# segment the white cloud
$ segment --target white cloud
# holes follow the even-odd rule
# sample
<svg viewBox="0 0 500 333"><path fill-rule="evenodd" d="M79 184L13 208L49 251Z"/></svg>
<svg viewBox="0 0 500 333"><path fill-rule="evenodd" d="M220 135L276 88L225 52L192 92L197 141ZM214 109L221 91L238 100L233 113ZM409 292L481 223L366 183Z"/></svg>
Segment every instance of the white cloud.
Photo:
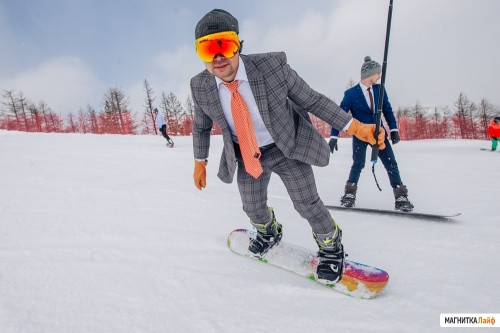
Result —
<svg viewBox="0 0 500 333"><path fill-rule="evenodd" d="M80 108L85 109L88 104L97 109L99 108L106 88L94 75L90 69L78 58L74 57L58 57L50 60L33 69L24 71L13 77L0 79L0 87L4 90L14 90L18 92L22 92L30 101L37 103L42 100L56 113L67 114L70 112L77 113Z"/></svg>
<svg viewBox="0 0 500 333"><path fill-rule="evenodd" d="M159 83L162 87L161 90L167 93L172 92L182 99L181 95L186 97L190 92L189 84L191 78L206 68L196 54L194 48L194 41L192 46L184 45L178 48L172 53L167 51L157 56L154 61L155 66L158 68Z"/></svg>
<svg viewBox="0 0 500 333"><path fill-rule="evenodd" d="M155 104L159 105L162 92L168 94L172 91L183 105L190 94L190 79L195 75L205 69L204 65L196 55L194 48L186 45L180 47L173 52L165 51L157 55L153 56L151 73L147 74L139 81L130 86L126 92L130 97L132 109L137 112L141 112L144 110L145 100L144 79L147 79L154 92L154 96L156 97Z"/></svg>
<svg viewBox="0 0 500 333"><path fill-rule="evenodd" d="M387 7L382 7L379 2L366 1L346 1L330 11L310 8L304 11L299 20L284 20L278 21L269 29L262 29L257 22L258 18L244 21L240 34L246 41L245 49L248 53L276 51L283 51L287 53L289 63L309 85L315 89L339 102L348 83L351 79L357 82L364 56L370 55L382 63L387 11Z"/></svg>
<svg viewBox="0 0 500 333"><path fill-rule="evenodd" d="M30 101L38 104L42 99L54 112L66 115L71 112L76 113L81 109L85 110L88 104L97 110L101 108L103 97L110 86L99 80L89 67L80 59L76 57L59 57L50 60L32 69L26 70L12 77L0 78L0 89L5 90L12 90L23 93ZM189 84L191 77L204 69L202 62L198 59L193 49L184 45L172 53L167 51L152 57L151 64L152 69L150 74L146 73L144 77L132 84L125 87L117 86L129 97L130 107L134 112L143 112L145 103L144 79L148 79L149 83L153 87L156 98L156 103L159 103L162 92L168 93L173 92L183 104L190 93Z"/></svg>
<svg viewBox="0 0 500 333"><path fill-rule="evenodd" d="M496 91L495 80L500 73L496 65L498 51L497 32L500 28L500 22L495 15L499 6L497 0L481 0L481 5L469 0L423 0L419 1L397 0L394 7L388 63L387 88L393 107L412 105L418 100L425 105L451 105L462 90L475 103L485 97L495 104L500 104ZM47 43L32 44L33 56L21 58L14 50L17 43L23 41L23 35L15 33L17 26L6 29L0 29L0 48L9 52L0 53L0 57L6 65L0 76L0 91L4 89L22 91L33 103L43 99L54 111L63 113L76 112L89 104L98 109L106 90L117 84L129 98L132 111L142 112L145 98L143 82L146 77L154 90L158 103L162 92L173 92L183 103L190 93L189 86L190 79L205 68L194 52L192 33L195 24L207 10L200 10L199 15L189 14L175 25L177 30L173 34L162 21L153 20L150 31L168 31L167 35L157 34L152 40L168 36L169 40L163 40L145 53L138 39L130 38L130 61L124 66L106 72L110 64L97 52L91 54L95 59L73 46L56 50L46 49ZM382 63L389 1L359 0L345 0L328 3L319 1L307 6L296 0L292 0L284 10L278 3L264 1L238 15L245 6L238 3L231 4L240 23L240 37L245 40L243 53L286 51L291 66L315 89L340 102L347 84L351 80L357 81L364 56L368 55ZM85 44L82 49L102 50L101 39L87 39L98 44ZM76 57L54 57L40 64L42 55L59 54L76 54ZM110 47L106 58L118 57L120 48ZM9 28L7 23L0 20L1 27ZM18 59L8 59L17 54Z"/></svg>
<svg viewBox="0 0 500 333"><path fill-rule="evenodd" d="M473 1L443 0L437 2L430 0L413 1L401 0L394 4L387 66L386 87L394 107L414 105L418 100L425 105L452 105L461 91L478 104L483 96L495 104L499 102L492 79L500 74L495 64L498 46L496 35L500 25L493 12L485 12L483 7ZM277 51L286 51L291 66L315 89L340 102L347 84L351 79L357 82L363 59L367 54L382 64L383 60L389 3L385 1L359 0L355 1L342 1L329 12L313 6L307 8L294 20L278 17L271 25L264 28L259 24L259 17L251 18L241 22L240 36L245 40L246 53ZM493 1L481 2L491 8L498 7Z"/></svg>

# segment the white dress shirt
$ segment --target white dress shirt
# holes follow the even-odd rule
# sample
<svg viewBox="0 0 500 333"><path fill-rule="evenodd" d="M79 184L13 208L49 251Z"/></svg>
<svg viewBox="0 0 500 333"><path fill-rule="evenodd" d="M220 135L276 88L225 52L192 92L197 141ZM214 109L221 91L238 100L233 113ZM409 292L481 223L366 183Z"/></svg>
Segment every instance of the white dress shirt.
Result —
<svg viewBox="0 0 500 333"><path fill-rule="evenodd" d="M240 56L239 58L239 66L234 80L238 80L238 91L244 100L248 107L254 128L258 145L260 147L268 145L274 142L270 134L265 125L261 116L250 86L244 64ZM231 109L231 93L220 78L215 77L217 85L221 105L232 134L234 142L238 142Z"/></svg>
<svg viewBox="0 0 500 333"><path fill-rule="evenodd" d="M368 88L370 88L372 94L373 100L373 110L371 111L375 112L376 108L373 90L373 86L369 87L367 87L360 82L359 84L362 90L366 101L368 106L370 107L371 105L370 97L369 95Z"/></svg>
<svg viewBox="0 0 500 333"><path fill-rule="evenodd" d="M359 84L362 90L364 95L367 102L367 105L370 106L370 99L368 89L369 88L365 86L360 82ZM373 113L377 112L378 105L376 104L375 99L374 100L374 108ZM373 98L374 98L374 95L373 90L373 86L370 87L370 88ZM398 132L398 131L397 127L396 129L391 129L391 132Z"/></svg>

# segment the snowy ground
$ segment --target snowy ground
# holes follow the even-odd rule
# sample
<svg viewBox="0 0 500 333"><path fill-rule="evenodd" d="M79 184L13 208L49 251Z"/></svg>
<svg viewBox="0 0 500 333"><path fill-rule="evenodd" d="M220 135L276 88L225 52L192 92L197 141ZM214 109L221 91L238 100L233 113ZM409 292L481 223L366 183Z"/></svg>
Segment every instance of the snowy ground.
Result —
<svg viewBox="0 0 500 333"><path fill-rule="evenodd" d="M373 300L360 300L337 293L298 276L235 255L227 249L226 238L231 229L251 226L242 211L236 186L222 183L216 176L221 147L221 137L213 137L206 189L201 192L196 189L192 179L193 161L190 137L175 137L176 147L168 150L159 136L133 136L23 133L0 131L0 332L86 332L432 332L440 330L440 313L500 313L500 290L498 283L500 270L499 153L479 151L479 147L489 147L489 141L438 140L402 142L394 147L402 175L417 210L426 212L463 213L460 217L444 222L333 211L333 216L343 229L343 242L350 259L379 267L390 273L390 283L382 294ZM284 228L284 240L315 250L309 226L294 210L282 183L276 177L271 180L268 198ZM319 190L324 203L337 204L349 171L351 150L349 139L340 139L339 148L328 167L314 169ZM368 165L359 183L357 206L393 208L393 197L383 166L378 162L375 172L384 191L378 192Z"/></svg>

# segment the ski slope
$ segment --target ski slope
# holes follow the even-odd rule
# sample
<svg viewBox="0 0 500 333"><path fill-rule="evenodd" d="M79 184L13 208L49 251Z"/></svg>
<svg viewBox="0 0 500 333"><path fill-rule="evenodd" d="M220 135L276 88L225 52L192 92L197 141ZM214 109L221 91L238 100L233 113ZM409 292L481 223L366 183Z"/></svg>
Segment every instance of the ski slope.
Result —
<svg viewBox="0 0 500 333"><path fill-rule="evenodd" d="M418 211L442 213L462 212L461 216L445 222L337 211L331 212L343 230L343 243L349 259L382 268L390 274L389 285L376 299L360 300L337 293L290 273L237 256L228 250L225 237L234 229L251 227L242 210L236 184L225 185L216 176L222 144L221 137L213 137L207 172L207 188L199 192L192 181L193 162L191 137L174 137L175 149L168 149L160 136L132 136L28 133L0 131L0 333L62 332L363 332L440 332L440 313L500 313L500 289L497 284L500 271L499 155L479 150L490 145L488 141L442 140L401 142L394 147L403 179L409 189L409 196ZM278 177L272 177L269 189L269 200L284 228L284 240L311 249L316 249L309 226L294 210L284 187ZM325 204L338 204L351 164L350 139L341 139L328 167L314 169L319 192ZM379 162L374 168L383 191L378 191L368 163L359 182L357 207L393 208L393 197L383 165Z"/></svg>

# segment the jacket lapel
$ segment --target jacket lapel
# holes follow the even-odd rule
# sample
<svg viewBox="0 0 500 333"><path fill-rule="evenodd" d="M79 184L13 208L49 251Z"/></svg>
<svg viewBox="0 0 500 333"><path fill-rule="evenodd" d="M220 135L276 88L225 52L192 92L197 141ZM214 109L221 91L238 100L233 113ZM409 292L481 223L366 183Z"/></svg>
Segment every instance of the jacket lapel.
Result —
<svg viewBox="0 0 500 333"><path fill-rule="evenodd" d="M269 116L267 95L265 83L264 78L261 73L252 61L249 60L246 56L242 55L242 59L245 65L245 67L250 86L260 113L266 127L272 136L273 135L271 125L271 121Z"/></svg>
<svg viewBox="0 0 500 333"><path fill-rule="evenodd" d="M206 89L207 96L207 100L212 101L210 108L210 113L213 117L213 119L221 128L225 129L229 128L223 112L218 93L218 90L216 82L213 76L208 75L204 82Z"/></svg>
<svg viewBox="0 0 500 333"><path fill-rule="evenodd" d="M360 82L356 87L356 91L362 102L361 103L365 108L369 113L370 107L370 106L368 103L364 94L363 87L362 89Z"/></svg>
<svg viewBox="0 0 500 333"><path fill-rule="evenodd" d="M372 88L374 95L374 113L376 113L378 109L378 101L380 90L380 86L373 85Z"/></svg>

